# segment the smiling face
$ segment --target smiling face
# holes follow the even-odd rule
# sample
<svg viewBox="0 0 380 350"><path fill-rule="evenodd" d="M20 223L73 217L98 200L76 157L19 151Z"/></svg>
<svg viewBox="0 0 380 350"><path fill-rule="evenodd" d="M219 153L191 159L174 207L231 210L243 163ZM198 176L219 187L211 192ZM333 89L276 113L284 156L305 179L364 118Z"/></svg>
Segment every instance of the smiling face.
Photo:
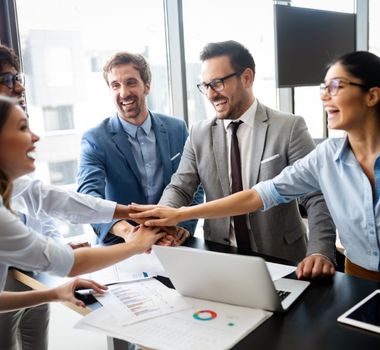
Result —
<svg viewBox="0 0 380 350"><path fill-rule="evenodd" d="M12 106L8 117L0 131L0 167L10 180L13 180L21 176L31 172L35 169L34 162L34 158L33 154L35 150L35 144L40 138L30 131L27 117L20 107Z"/></svg>
<svg viewBox="0 0 380 350"><path fill-rule="evenodd" d="M107 75L107 79L110 89L112 97L121 118L135 125L141 125L145 120L148 114L148 109L146 103L146 95L148 95L150 90L150 84L144 84L139 72L132 64L121 64L112 68L111 70Z"/></svg>
<svg viewBox="0 0 380 350"><path fill-rule="evenodd" d="M252 89L253 77L253 72L249 69L245 69L241 75L231 77L224 81L224 87L222 91L218 92L214 91L210 86L208 89L206 95L208 99L214 107L216 113L216 117L220 119L237 119L250 107L254 100ZM202 64L202 81L207 84L216 79L222 78L234 73L234 71L230 64L230 60L228 56L218 56L205 60Z"/></svg>
<svg viewBox="0 0 380 350"><path fill-rule="evenodd" d="M363 124L367 117L369 110L369 94L363 90L360 86L348 84L343 82L349 82L359 84L363 83L357 78L348 73L346 69L339 63L335 63L327 72L325 79L325 84L328 85L332 79L342 79L343 83L340 86L336 95L332 97L329 92L325 90L321 97L325 111L326 111L328 120L328 127L332 129L338 129L348 131L359 128L362 128Z"/></svg>

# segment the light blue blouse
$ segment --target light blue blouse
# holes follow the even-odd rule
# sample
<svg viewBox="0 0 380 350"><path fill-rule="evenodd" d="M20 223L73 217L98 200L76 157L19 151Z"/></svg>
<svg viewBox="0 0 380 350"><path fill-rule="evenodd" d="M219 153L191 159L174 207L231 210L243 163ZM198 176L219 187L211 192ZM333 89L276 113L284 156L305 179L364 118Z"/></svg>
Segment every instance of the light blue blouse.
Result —
<svg viewBox="0 0 380 350"><path fill-rule="evenodd" d="M377 156L374 166L375 180L375 188L373 192L370 182L355 157L351 149L347 138L341 139L330 139L317 146L317 148L308 155L282 171L278 176L271 180L257 184L254 188L260 195L264 203L264 210L282 203L288 202L299 196L316 191L322 192L336 226L347 257L353 262L369 270L380 271L380 206L379 202L380 190L380 155Z"/></svg>

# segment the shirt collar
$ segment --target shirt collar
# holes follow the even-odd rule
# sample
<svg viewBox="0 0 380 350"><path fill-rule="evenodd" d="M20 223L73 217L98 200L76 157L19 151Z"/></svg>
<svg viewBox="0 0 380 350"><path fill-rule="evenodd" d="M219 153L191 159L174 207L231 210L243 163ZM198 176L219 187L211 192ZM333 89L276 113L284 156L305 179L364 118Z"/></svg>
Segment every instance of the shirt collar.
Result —
<svg viewBox="0 0 380 350"><path fill-rule="evenodd" d="M256 113L258 104L257 99L255 99L251 106L247 109L248 110L242 114L239 118L234 120L230 119L224 119L223 121L226 131L231 122L236 122L240 120L252 128L253 128L254 120Z"/></svg>
<svg viewBox="0 0 380 350"><path fill-rule="evenodd" d="M335 161L339 160L343 162L350 163L350 161L352 161L356 162L356 159L351 149L348 138L348 135L345 135L345 136L342 140L341 144L338 147L336 153L335 151L334 159ZM380 159L380 154L379 153L376 157L376 161L379 157Z"/></svg>
<svg viewBox="0 0 380 350"><path fill-rule="evenodd" d="M340 145L338 147L336 153L335 151L334 160L336 161L340 161L347 164L353 164L357 162L357 161L351 149L350 144L348 139L348 135L345 135L345 137L341 139Z"/></svg>
<svg viewBox="0 0 380 350"><path fill-rule="evenodd" d="M137 133L138 128L141 128L147 136L150 132L152 127L152 122L150 113L148 111L148 115L146 119L142 125L138 126L137 126L126 121L118 115L117 115L120 122L125 132L128 133L131 137L135 138Z"/></svg>

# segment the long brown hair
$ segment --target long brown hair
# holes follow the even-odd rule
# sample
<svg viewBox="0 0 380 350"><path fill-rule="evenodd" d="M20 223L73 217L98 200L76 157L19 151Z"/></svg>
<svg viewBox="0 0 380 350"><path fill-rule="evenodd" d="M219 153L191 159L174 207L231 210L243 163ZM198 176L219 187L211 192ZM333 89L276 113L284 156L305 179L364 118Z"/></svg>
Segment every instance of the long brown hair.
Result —
<svg viewBox="0 0 380 350"><path fill-rule="evenodd" d="M0 96L0 136L4 126L9 117L11 110L16 105L16 101L14 99L3 96ZM2 169L0 167L0 194L3 199L4 206L10 209L10 200L12 189L12 182Z"/></svg>

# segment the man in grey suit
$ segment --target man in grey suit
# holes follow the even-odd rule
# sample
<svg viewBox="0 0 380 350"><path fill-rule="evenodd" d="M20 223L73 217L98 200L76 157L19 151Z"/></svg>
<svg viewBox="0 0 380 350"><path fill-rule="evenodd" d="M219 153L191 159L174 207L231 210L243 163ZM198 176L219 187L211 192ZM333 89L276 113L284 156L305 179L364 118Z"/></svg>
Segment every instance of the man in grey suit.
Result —
<svg viewBox="0 0 380 350"><path fill-rule="evenodd" d="M260 103L254 96L252 88L255 74L255 65L252 55L242 44L233 41L206 44L200 56L202 63L202 83L198 85L199 90L205 94L215 109L216 117L194 125L187 140L179 167L162 195L159 204L177 207L189 205L200 183L202 184L208 201L226 196L234 192L235 162L235 146L230 142L238 143L238 159L240 175L240 190L250 188L258 182L272 178L280 173L282 169L309 153L315 147L303 118L273 110ZM269 255L301 262L298 268L302 277L312 277L334 273L335 254L335 228L321 193L314 193L313 195L274 208L268 211L248 214L243 217L243 222L246 238L240 239L240 225L236 218L227 217L221 219L205 220L204 229L204 239L249 249ZM307 210L309 229L309 242L307 242L306 230L298 208L299 203ZM234 136L232 122L240 121Z"/></svg>

